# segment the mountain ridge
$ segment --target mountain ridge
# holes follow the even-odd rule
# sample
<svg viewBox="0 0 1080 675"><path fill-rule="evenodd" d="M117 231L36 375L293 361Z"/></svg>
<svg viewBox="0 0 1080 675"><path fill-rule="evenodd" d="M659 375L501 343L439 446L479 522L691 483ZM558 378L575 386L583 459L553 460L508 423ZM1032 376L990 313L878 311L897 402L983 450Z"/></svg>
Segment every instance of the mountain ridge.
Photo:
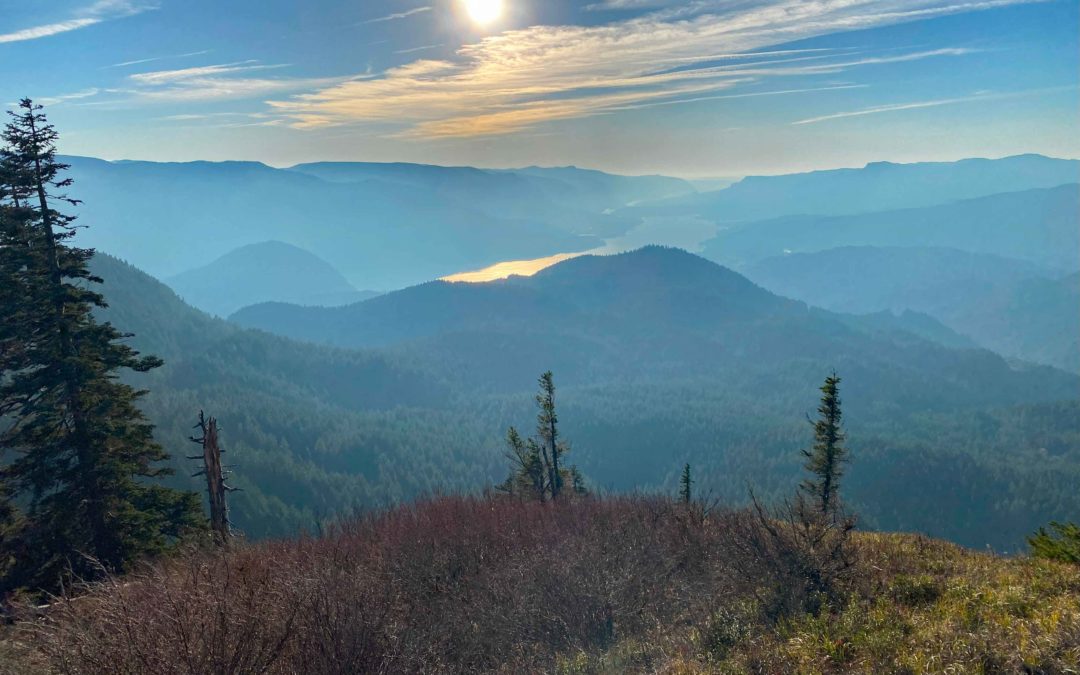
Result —
<svg viewBox="0 0 1080 675"><path fill-rule="evenodd" d="M228 252L208 264L163 280L191 305L223 318L245 306L275 300L302 305L329 306L343 305L376 296L378 292L357 290L329 263L307 250L279 241L268 241L245 245Z"/></svg>
<svg viewBox="0 0 1080 675"><path fill-rule="evenodd" d="M861 168L844 168L768 176L748 176L726 188L642 205L630 212L645 215L697 215L719 223L749 222L794 215L838 216L905 208L918 208L1005 192L1048 187L1080 182L1080 160L1053 158L1031 153L995 159L972 158L950 162L920 162L908 163L872 162Z"/></svg>

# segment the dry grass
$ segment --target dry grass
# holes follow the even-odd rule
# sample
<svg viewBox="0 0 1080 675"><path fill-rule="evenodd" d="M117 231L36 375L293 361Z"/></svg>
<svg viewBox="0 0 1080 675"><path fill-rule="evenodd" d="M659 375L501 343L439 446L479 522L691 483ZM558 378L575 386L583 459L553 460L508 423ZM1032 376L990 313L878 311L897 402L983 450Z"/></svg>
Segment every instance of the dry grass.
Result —
<svg viewBox="0 0 1080 675"><path fill-rule="evenodd" d="M62 603L10 630L0 649L0 673L63 673L383 673L416 672L912 673L1071 672L1080 660L1080 571L1048 561L1000 558L913 536L861 534L856 537L854 574L817 616L798 614L770 622L760 603L763 580L779 578L742 546L748 514L739 512L706 513L659 498L588 499L547 506L495 498L449 497L404 507L345 524L327 536L245 546L225 556L194 552L136 575L96 586L78 600ZM761 576L744 573L758 565Z"/></svg>

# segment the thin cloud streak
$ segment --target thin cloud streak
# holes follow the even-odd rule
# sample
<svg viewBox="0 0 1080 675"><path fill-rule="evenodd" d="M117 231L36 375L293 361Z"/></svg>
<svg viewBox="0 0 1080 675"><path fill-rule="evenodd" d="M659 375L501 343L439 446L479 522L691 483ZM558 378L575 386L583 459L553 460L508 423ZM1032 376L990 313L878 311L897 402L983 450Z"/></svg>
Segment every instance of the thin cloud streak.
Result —
<svg viewBox="0 0 1080 675"><path fill-rule="evenodd" d="M885 113L897 112L988 100L995 100L1020 97L1075 89L1077 85L1064 86L1000 93L977 92L968 96L913 102L882 105L865 108L858 110L841 112L795 121L791 125L805 125L840 119Z"/></svg>
<svg viewBox="0 0 1080 675"><path fill-rule="evenodd" d="M112 64L105 67L112 68L124 67L148 63L164 60L178 59L207 54L212 50L203 50L199 51L191 52L181 54L153 57L128 61Z"/></svg>
<svg viewBox="0 0 1080 675"><path fill-rule="evenodd" d="M618 108L612 110L622 110L639 109L660 106L686 104L714 100L721 100L795 94L866 88L870 85L863 84L847 84L822 87L764 91L760 92L749 92L734 94L725 94L646 103Z"/></svg>
<svg viewBox="0 0 1080 675"><path fill-rule="evenodd" d="M48 37L77 30L111 20L127 17L157 8L156 5L135 3L128 0L101 0L77 12L75 17L67 20L28 28L0 35L0 44L26 41Z"/></svg>
<svg viewBox="0 0 1080 675"><path fill-rule="evenodd" d="M436 44L426 45L405 49L399 50L392 52L395 54L407 54L439 48L445 46L444 42Z"/></svg>
<svg viewBox="0 0 1080 675"><path fill-rule="evenodd" d="M149 85L162 84L224 74L286 67L289 64L276 64L264 65L252 60L206 66L132 74L128 78L136 83Z"/></svg>
<svg viewBox="0 0 1080 675"><path fill-rule="evenodd" d="M88 98L98 95L102 91L98 88L90 88L78 92L50 97L38 98L35 102L45 106L53 106L70 101Z"/></svg>
<svg viewBox="0 0 1080 675"><path fill-rule="evenodd" d="M103 19L91 18L82 18L34 27L6 34L0 34L0 43L19 42L47 37L75 30L99 23Z"/></svg>
<svg viewBox="0 0 1080 675"><path fill-rule="evenodd" d="M391 14L381 17L360 22L358 25L366 25L404 19L415 15L431 11L433 8L430 6L423 6L401 12Z"/></svg>

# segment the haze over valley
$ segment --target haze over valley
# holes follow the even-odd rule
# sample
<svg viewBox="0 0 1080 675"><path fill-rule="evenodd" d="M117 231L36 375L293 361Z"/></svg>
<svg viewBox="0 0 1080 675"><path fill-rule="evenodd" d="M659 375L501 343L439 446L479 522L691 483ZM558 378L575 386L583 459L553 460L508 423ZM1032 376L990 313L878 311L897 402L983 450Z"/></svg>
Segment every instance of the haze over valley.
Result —
<svg viewBox="0 0 1080 675"><path fill-rule="evenodd" d="M1080 670L1080 2L1076 0L378 0L354 1L59 0L8 5L0 14L0 85L7 110L0 136L0 675L429 673L694 674L1074 673Z"/></svg>

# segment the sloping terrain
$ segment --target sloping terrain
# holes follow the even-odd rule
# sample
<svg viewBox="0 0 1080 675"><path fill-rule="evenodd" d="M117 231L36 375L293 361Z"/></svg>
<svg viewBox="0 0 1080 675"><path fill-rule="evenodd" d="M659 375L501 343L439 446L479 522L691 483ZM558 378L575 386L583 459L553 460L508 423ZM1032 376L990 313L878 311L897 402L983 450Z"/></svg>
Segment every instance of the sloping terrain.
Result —
<svg viewBox="0 0 1080 675"><path fill-rule="evenodd" d="M775 176L750 176L724 189L644 204L637 212L656 215L694 215L719 223L730 223L769 219L787 215L845 215L924 207L1008 192L1016 192L1080 182L1080 162L1029 154L995 159L967 159L954 162L928 162L904 164L877 161L860 168L826 170Z"/></svg>
<svg viewBox="0 0 1080 675"><path fill-rule="evenodd" d="M807 603L815 599L798 588L780 587L787 574L785 558L763 554L747 544L758 532L749 514L640 497L539 504L510 499L449 497L401 507L344 524L322 537L270 542L213 555L195 553L119 583L105 583L77 601L54 603L46 621L26 622L0 634L0 672L38 672L32 668L93 674L118 672L411 673L417 672L700 673L1069 673L1080 665L1080 573L1074 565L970 551L919 536L857 533L833 599L815 612L796 611L778 616L772 598L785 593Z"/></svg>
<svg viewBox="0 0 1080 675"><path fill-rule="evenodd" d="M815 252L838 247L863 246L890 247L942 247L1017 259L1054 270L1062 274L1075 271L1080 264L1080 185L1072 184L1051 188L1005 193L929 207L883 211L847 216L792 216L745 224L720 231L716 237L704 243L703 256L740 269L763 259L791 253Z"/></svg>
<svg viewBox="0 0 1080 675"><path fill-rule="evenodd" d="M243 307L269 301L279 301L303 305L326 306L344 305L375 297L379 293L372 291L358 291L331 265L308 251L285 243L272 241L248 245L229 252L205 266L191 270L165 280L187 303L214 315L225 317Z"/></svg>
<svg viewBox="0 0 1080 675"><path fill-rule="evenodd" d="M745 269L748 276L776 293L839 312L861 313L910 310L926 313L979 344L1001 354L1075 371L1080 368L1080 275L1058 276L1053 271L1011 258L939 248L915 247L843 247L812 253L798 253L761 260Z"/></svg>

